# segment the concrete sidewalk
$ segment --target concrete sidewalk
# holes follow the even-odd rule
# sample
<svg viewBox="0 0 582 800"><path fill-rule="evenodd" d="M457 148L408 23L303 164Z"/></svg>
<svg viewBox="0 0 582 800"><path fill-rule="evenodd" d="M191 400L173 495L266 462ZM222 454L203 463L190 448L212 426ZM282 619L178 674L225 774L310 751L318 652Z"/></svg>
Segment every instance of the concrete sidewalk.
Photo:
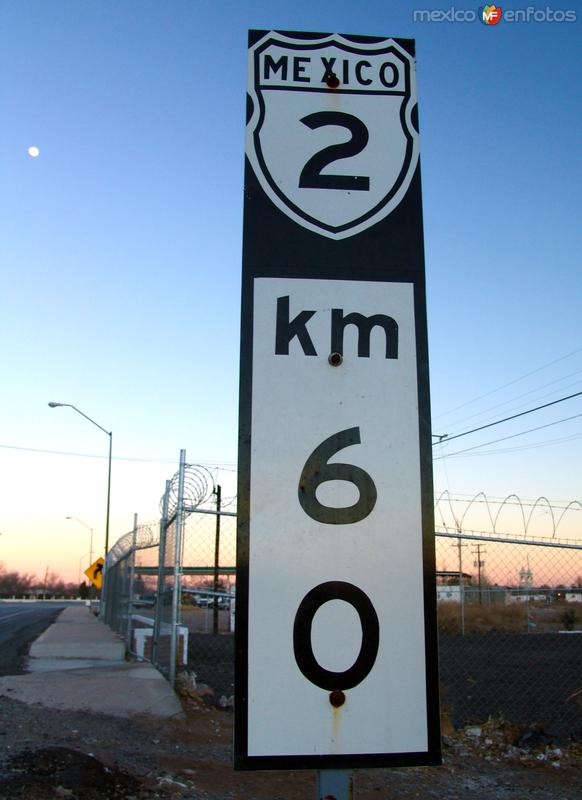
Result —
<svg viewBox="0 0 582 800"><path fill-rule="evenodd" d="M0 677L0 694L30 704L37 703L51 708L71 710L83 710L124 717L146 714L163 717L181 716L183 712L179 701L170 685L150 663L125 662L125 643L85 606L66 607L55 621L31 646L28 664L28 674Z"/></svg>

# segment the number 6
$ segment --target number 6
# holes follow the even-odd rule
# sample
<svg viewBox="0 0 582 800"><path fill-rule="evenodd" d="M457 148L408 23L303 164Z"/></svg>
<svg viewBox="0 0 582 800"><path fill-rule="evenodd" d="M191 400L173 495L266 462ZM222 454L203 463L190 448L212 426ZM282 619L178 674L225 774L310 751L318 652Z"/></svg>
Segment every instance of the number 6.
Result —
<svg viewBox="0 0 582 800"><path fill-rule="evenodd" d="M307 460L303 468L299 482L298 493L299 502L306 514L316 521L327 524L347 524L359 522L368 516L374 508L377 498L377 491L371 476L361 468L354 465L342 463L328 463L329 458L340 450L352 445L361 443L359 427L353 427L332 435L316 447ZM324 505L316 498L316 490L323 482L339 480L354 484L360 493L356 503L350 506L337 508Z"/></svg>

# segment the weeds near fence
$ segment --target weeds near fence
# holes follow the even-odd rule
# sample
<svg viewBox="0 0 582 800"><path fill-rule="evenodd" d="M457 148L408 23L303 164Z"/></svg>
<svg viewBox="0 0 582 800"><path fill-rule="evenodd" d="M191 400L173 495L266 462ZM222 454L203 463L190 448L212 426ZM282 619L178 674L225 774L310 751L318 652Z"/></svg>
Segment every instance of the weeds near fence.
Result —
<svg viewBox="0 0 582 800"><path fill-rule="evenodd" d="M503 633L556 633L561 630L573 631L579 627L579 614L577 609L564 607L563 603L549 604L542 602L531 602L505 606L493 605L465 604L463 611L465 634L494 632ZM461 633L462 620L460 602L438 602L438 631L443 634L456 634Z"/></svg>
<svg viewBox="0 0 582 800"><path fill-rule="evenodd" d="M464 627L465 633L483 633L494 631L513 633L523 632L527 626L527 609L523 606L511 606L505 607L495 606L465 605L464 612ZM438 606L438 628L440 633L455 634L461 632L460 604L456 602L440 602Z"/></svg>

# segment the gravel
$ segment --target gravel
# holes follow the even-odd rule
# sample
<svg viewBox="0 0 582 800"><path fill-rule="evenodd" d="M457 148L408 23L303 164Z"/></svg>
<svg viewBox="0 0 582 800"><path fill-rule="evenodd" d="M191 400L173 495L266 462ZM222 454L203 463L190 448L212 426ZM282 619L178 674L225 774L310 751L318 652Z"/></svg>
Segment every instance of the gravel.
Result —
<svg viewBox="0 0 582 800"><path fill-rule="evenodd" d="M45 800L63 797L75 800L152 800L156 798L182 798L189 800L304 800L315 797L316 772L234 772L231 765L232 712L215 709L191 691L184 699L185 719L163 720L145 717L129 720L82 712L59 711L0 697L0 800ZM443 767L361 771L355 774L354 800L432 798L455 800L538 800L578 800L582 795L582 750L576 744L564 749L533 736L519 747L516 743L525 732L518 727L492 721L444 736L444 763Z"/></svg>
<svg viewBox="0 0 582 800"><path fill-rule="evenodd" d="M485 634L440 635L440 679L442 690L442 700L456 728L482 722L492 716L505 719L527 728L542 730L552 739L562 744L582 739L582 636L568 636L556 634L538 634L524 635L493 632Z"/></svg>
<svg viewBox="0 0 582 800"><path fill-rule="evenodd" d="M0 696L0 800L54 800L61 797L76 800L168 800L303 800L316 797L316 775L314 771L233 772L231 743L233 720L231 708L220 709L220 697L232 698L232 637L216 637L215 650L200 658L202 641L193 641L197 691L185 675L178 680L185 718L165 720L143 716L131 720L86 712L54 710ZM450 640L442 675L452 707L462 707L468 700L474 703L467 718L456 716L457 730L446 713L443 717L443 767L358 771L354 776L354 800L441 798L452 800L576 800L582 797L582 746L559 735L558 724L544 727L532 723L532 719L549 711L540 707L520 721L503 714L487 719L490 698L511 697L511 691L502 691L505 677L515 676L535 662L535 653L512 657L511 648L494 654L493 639L464 637L466 641ZM563 680L562 695L578 685L578 658L570 658L565 649L542 661L547 665L547 690L547 707L552 704L552 691L559 683L551 671L563 672L566 664L569 678ZM463 648L475 648L468 675L453 671Z"/></svg>

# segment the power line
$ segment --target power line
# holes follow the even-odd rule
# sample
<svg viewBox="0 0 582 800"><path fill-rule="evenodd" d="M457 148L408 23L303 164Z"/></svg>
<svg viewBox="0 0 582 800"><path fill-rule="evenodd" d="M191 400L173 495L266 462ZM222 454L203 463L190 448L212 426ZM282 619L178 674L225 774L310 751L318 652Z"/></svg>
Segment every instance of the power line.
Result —
<svg viewBox="0 0 582 800"><path fill-rule="evenodd" d="M444 412L436 417L437 419L452 413L464 407L484 398L496 393L501 390L521 381L528 377L568 358L578 353L582 352L582 346L572 351L565 355L551 361L529 372L479 396L465 402L446 412Z"/></svg>
<svg viewBox="0 0 582 800"><path fill-rule="evenodd" d="M8 449L25 452L73 457L100 459L105 459L109 457L101 454L94 454L26 447L4 444L0 444L0 449ZM179 459L146 458L142 458L126 456L113 456L111 460L120 461L142 463L167 464L177 464ZM216 467L224 471L229 471L236 472L235 466L235 462L222 462L189 458L189 462L199 464L205 466Z"/></svg>
<svg viewBox="0 0 582 800"><path fill-rule="evenodd" d="M99 459L105 459L109 457L105 455L54 450L19 446L3 444L0 444L0 448L20 451L34 453L75 457ZM112 459L116 461L131 461L147 463L172 464L177 464L179 459L151 459L131 457L113 456Z"/></svg>
<svg viewBox="0 0 582 800"><path fill-rule="evenodd" d="M435 460L452 456L471 451L479 448L498 443L524 435L533 432L554 426L570 420L582 417L582 413L575 415L540 426L535 427L518 433L487 442L482 443L466 449L452 453L448 453L444 456L437 457Z"/></svg>
<svg viewBox="0 0 582 800"><path fill-rule="evenodd" d="M487 408L464 417L455 423L459 425L470 420L486 415L487 413L511 404L529 395L536 394L545 388L564 381L568 378L580 374L582 370L576 370L576 371L555 380L546 383L540 386ZM579 379L564 386L555 388L550 391L535 398L538 402L547 398L558 392L570 389L579 386L581 380ZM509 409L509 412L516 410L519 406Z"/></svg>
<svg viewBox="0 0 582 800"><path fill-rule="evenodd" d="M532 449L538 449L566 442L575 441L582 438L582 433L550 439L532 443L527 445L519 445L515 447L501 449L497 452L501 453L510 452L515 452Z"/></svg>
<svg viewBox="0 0 582 800"><path fill-rule="evenodd" d="M564 437L560 437L528 444L490 450L483 452L468 452L464 450L449 454L451 458L456 457L459 453L464 454L464 457L476 457L514 453L534 449L538 449L576 440L582 439L582 434L577 434ZM436 457L432 459L437 461L446 457Z"/></svg>
<svg viewBox="0 0 582 800"><path fill-rule="evenodd" d="M516 414L510 416L487 424L446 438L445 442L447 443L453 440L497 425L523 416L534 412L582 395L582 391L575 393L567 396ZM448 456L453 454L444 454ZM437 443L433 443L434 447Z"/></svg>

